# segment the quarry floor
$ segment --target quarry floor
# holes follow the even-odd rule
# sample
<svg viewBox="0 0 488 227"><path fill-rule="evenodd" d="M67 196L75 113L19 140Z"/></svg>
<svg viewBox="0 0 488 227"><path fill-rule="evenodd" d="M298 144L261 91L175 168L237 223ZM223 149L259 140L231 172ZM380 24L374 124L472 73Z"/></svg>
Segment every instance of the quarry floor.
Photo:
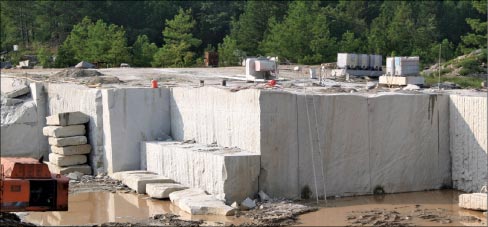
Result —
<svg viewBox="0 0 488 227"><path fill-rule="evenodd" d="M88 84L87 78L55 77L53 75L67 69L3 69L0 74L3 77L23 77L28 78L32 81L55 83L67 83L84 84L90 87L112 88L135 87L151 87L151 80L157 80L159 86L170 87L199 87L202 80L206 86L212 86L221 85L222 80L227 80L227 87L237 90L252 88L269 88L263 82L255 83L250 83L245 80L245 67L238 66L236 67L198 68L106 68L96 69L103 74L102 80ZM279 65L279 80L278 85L273 88L288 91L304 91L318 93L367 93L390 92L419 93L442 93L472 95L478 95L482 92L486 93L487 89L460 89L448 90L433 88L426 88L413 91L409 90L403 90L398 87L372 86L379 81L376 77L368 80L357 77L351 77L348 81L343 77L325 77L326 72L322 73L318 70L321 66L301 66L299 71L293 70L294 66L288 65ZM311 67L317 69L317 76L324 75L322 82L316 79L310 79L309 70ZM120 82L112 82L113 77L117 77Z"/></svg>
<svg viewBox="0 0 488 227"><path fill-rule="evenodd" d="M25 222L41 226L146 226L150 225L167 226L248 226L275 225L285 226L389 226L487 226L487 217L481 212L462 209L457 206L459 191L453 190L441 190L407 193L336 198L330 198L326 201L321 201L317 204L315 200L289 201L275 201L261 204L255 209L248 211L241 211L234 216L196 215L189 215L179 209L167 200L156 200L143 195L138 195L115 180L105 177L84 177L78 182L70 182L69 212L30 212L16 213ZM295 203L306 205L310 208L306 210L294 210L289 208Z"/></svg>

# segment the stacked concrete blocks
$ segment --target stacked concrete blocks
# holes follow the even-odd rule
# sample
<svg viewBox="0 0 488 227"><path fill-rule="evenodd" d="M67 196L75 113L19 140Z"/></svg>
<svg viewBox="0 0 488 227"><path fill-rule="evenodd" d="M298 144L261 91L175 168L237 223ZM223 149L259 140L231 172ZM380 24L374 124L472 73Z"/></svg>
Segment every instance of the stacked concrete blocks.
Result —
<svg viewBox="0 0 488 227"><path fill-rule="evenodd" d="M86 115L80 112L65 112L46 117L46 122L47 126L43 128L43 134L49 137L48 141L51 146L51 152L49 155L49 161L48 165L51 172L55 173L64 174L77 171L86 174L91 174L91 169L89 165L87 165L87 154L89 154L91 150L91 145L87 144L86 130L84 124L88 123L89 119Z"/></svg>

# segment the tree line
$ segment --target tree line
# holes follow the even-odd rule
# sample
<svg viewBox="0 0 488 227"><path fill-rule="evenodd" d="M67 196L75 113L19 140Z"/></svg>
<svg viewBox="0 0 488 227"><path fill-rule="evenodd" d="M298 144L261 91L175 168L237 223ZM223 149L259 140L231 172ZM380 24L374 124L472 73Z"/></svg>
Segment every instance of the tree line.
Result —
<svg viewBox="0 0 488 227"><path fill-rule="evenodd" d="M71 66L82 60L118 65L123 62L140 67L187 67L202 64L203 51L218 51L220 65L237 65L245 56L279 56L281 60L301 64L313 64L335 61L338 52L381 54L385 56L420 56L422 63L434 63L438 57L439 45L442 45L442 59L447 60L479 48L486 48L487 32L486 12L487 6L485 0L461 1L370 1L360 0L354 1L341 0L337 1L0 1L0 38L2 51L10 51L14 44L19 45L22 54L35 54L45 67L62 67Z"/></svg>

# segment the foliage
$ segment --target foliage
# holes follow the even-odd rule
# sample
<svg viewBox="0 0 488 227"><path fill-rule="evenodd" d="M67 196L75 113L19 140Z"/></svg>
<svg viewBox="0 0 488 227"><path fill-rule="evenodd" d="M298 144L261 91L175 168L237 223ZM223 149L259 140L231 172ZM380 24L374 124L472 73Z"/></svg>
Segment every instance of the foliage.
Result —
<svg viewBox="0 0 488 227"><path fill-rule="evenodd" d="M114 65L118 65L129 60L129 53L126 44L125 32L123 28L113 24L107 25L103 20L99 20L95 23L91 21L92 20L86 17L80 23L74 26L72 31L63 44L62 48L65 53L59 55L57 60L68 63L83 61L96 62L105 62ZM69 52L72 57L65 55ZM66 57L68 59L62 59Z"/></svg>
<svg viewBox="0 0 488 227"><path fill-rule="evenodd" d="M166 26L162 33L164 37L165 45L157 51L157 52L152 63L153 66L172 67L186 67L195 64L194 58L195 54L191 49L197 47L201 44L201 40L193 37L192 32L196 24L191 15L191 10L184 10L180 8L179 13L171 20L166 20Z"/></svg>
<svg viewBox="0 0 488 227"><path fill-rule="evenodd" d="M52 57L51 59L52 54L44 47L40 47L38 50L37 57L40 63L40 65L46 68L52 67Z"/></svg>
<svg viewBox="0 0 488 227"><path fill-rule="evenodd" d="M147 67L151 66L151 63L153 59L153 57L158 50L157 46L153 43L149 43L149 38L145 35L140 35L142 36L138 36L136 41L135 42L132 47L132 65L136 67Z"/></svg>
<svg viewBox="0 0 488 227"><path fill-rule="evenodd" d="M237 44L236 40L235 40L228 36L227 35L224 39L222 44L218 44L219 62L219 66L231 66L238 65L241 59L239 57L237 53L238 53Z"/></svg>
<svg viewBox="0 0 488 227"><path fill-rule="evenodd" d="M280 55L293 62L308 63L320 63L334 60L337 52L349 52L404 56L420 55L422 65L438 62L438 45L442 44L442 60L446 61L464 53L468 53L476 49L486 49L487 32L486 9L486 0L454 1L388 1L384 0L366 1L362 0L352 1L345 0L329 1L121 1L49 1L0 1L0 47L2 51L11 51L14 44L19 45L22 51L9 54L8 59L17 59L24 53L42 53L46 50L58 50L55 65L59 67L69 66L80 60L105 61L115 64L132 61L135 66L148 66L149 60L159 66L163 66L161 58L179 55L177 60L165 59L164 64L176 66L194 66L196 58L201 57L207 46L219 47L225 53L218 53L226 66L236 64L241 56ZM187 9L190 21L185 22L192 29L173 27L162 22L175 21L180 13L180 8ZM100 41L77 44L90 36ZM151 53L156 53L158 61L150 60ZM154 46L173 45L155 50ZM85 17L92 18L93 22L83 21ZM163 28L169 32L161 36ZM178 37L178 33L192 38ZM133 44L132 48L127 47L127 43ZM183 46L179 41L188 43Z"/></svg>
<svg viewBox="0 0 488 227"><path fill-rule="evenodd" d="M441 76L440 81L441 79L441 83L444 82L449 82L457 84L462 88L481 88L481 82L484 80L480 78L469 77L463 76ZM426 85L432 85L437 84L439 79L437 74L432 74L430 75L424 76Z"/></svg>

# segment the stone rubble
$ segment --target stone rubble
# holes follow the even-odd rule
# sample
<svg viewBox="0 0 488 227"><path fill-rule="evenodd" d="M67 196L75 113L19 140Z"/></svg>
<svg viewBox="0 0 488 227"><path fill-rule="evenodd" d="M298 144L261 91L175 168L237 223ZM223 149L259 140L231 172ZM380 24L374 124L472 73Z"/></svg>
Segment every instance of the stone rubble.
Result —
<svg viewBox="0 0 488 227"><path fill-rule="evenodd" d="M198 189L193 188L191 189L182 190L170 193L169 197L170 197L171 202L177 206L182 210L190 214L195 215L223 215L227 216L234 215L235 209L231 207L226 205L223 201L217 199L211 195L207 195L204 190Z"/></svg>

